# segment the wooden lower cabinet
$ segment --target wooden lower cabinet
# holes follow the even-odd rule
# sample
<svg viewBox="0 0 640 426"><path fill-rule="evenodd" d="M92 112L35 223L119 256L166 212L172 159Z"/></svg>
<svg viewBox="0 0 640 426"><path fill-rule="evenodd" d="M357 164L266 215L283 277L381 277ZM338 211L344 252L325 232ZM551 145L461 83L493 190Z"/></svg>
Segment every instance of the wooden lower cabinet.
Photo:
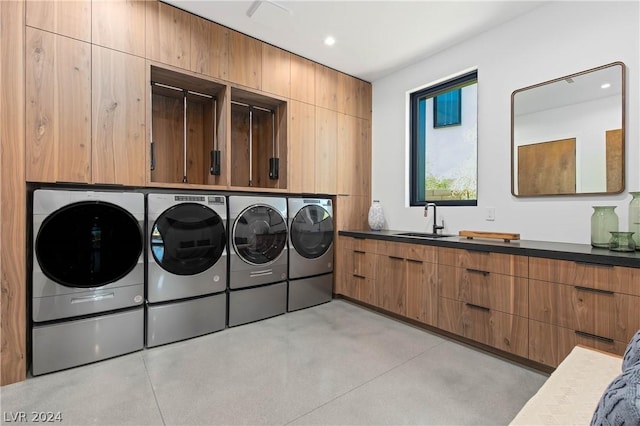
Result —
<svg viewBox="0 0 640 426"><path fill-rule="evenodd" d="M336 293L359 300L369 304L375 304L375 293L374 289L375 269L375 254L373 248L376 245L374 240L359 239L348 237L338 237L338 243L339 250L336 257Z"/></svg>
<svg viewBox="0 0 640 426"><path fill-rule="evenodd" d="M406 262L407 294L407 299L406 304L407 308L406 315L410 318L432 326L437 326L438 272L438 265L434 263L429 263L425 261L408 258Z"/></svg>
<svg viewBox="0 0 640 426"><path fill-rule="evenodd" d="M402 257L387 255L377 255L376 266L376 306L406 317L407 282L406 275L406 260Z"/></svg>
<svg viewBox="0 0 640 426"><path fill-rule="evenodd" d="M553 367L557 367L560 363L571 351L578 344L594 348L600 350L621 355L624 353L628 342L621 342L594 337L581 332L529 319L529 359Z"/></svg>
<svg viewBox="0 0 640 426"><path fill-rule="evenodd" d="M510 353L524 357L528 357L528 318L508 314L481 306L450 299L440 297L438 308L438 327L445 330Z"/></svg>

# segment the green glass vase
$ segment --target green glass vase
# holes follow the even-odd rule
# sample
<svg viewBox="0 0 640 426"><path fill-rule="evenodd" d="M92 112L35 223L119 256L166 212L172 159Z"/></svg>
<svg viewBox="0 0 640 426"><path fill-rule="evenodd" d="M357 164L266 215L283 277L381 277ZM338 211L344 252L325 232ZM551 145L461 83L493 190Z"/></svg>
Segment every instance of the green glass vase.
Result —
<svg viewBox="0 0 640 426"><path fill-rule="evenodd" d="M611 232L618 232L618 217L614 210L615 210L616 206L593 206L594 211L591 217L591 245L594 247L609 248L609 242L611 238Z"/></svg>

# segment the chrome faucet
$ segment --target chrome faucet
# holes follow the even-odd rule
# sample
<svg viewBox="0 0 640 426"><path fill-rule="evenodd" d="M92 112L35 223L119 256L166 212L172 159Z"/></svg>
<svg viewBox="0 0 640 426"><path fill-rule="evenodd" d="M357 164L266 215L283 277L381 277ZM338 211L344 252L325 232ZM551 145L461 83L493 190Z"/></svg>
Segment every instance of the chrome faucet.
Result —
<svg viewBox="0 0 640 426"><path fill-rule="evenodd" d="M438 230L444 229L444 224L442 225L437 225L437 220L436 209L437 207L435 203L428 203L425 205L424 216L427 217L428 213L428 209L429 207L433 207L433 222L432 229L433 227L432 233L434 234L438 234Z"/></svg>

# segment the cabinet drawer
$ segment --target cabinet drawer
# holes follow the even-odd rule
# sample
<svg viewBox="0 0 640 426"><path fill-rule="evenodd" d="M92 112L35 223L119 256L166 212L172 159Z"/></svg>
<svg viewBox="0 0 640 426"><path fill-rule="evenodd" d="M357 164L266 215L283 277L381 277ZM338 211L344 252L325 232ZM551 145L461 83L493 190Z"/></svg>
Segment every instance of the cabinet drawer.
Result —
<svg viewBox="0 0 640 426"><path fill-rule="evenodd" d="M551 259L529 257L530 277L539 280L588 287L640 296L640 269L624 267L603 265Z"/></svg>
<svg viewBox="0 0 640 426"><path fill-rule="evenodd" d="M533 320L529 320L529 359L547 365L554 367L558 366L577 344L616 354L622 355L626 349L627 343L616 341L605 340L585 335L573 330L544 323Z"/></svg>
<svg viewBox="0 0 640 426"><path fill-rule="evenodd" d="M528 257L498 253L475 251L463 249L439 248L438 257L439 264L454 266L465 269L467 268L480 271L498 273L506 275L528 277Z"/></svg>
<svg viewBox="0 0 640 426"><path fill-rule="evenodd" d="M429 246L417 244L406 244L407 247L405 257L410 260L421 261L427 263L437 263L437 247L433 246Z"/></svg>
<svg viewBox="0 0 640 426"><path fill-rule="evenodd" d="M483 306L503 312L528 317L528 279L467 268L466 269L440 265L438 270L440 275L439 284L439 296Z"/></svg>
<svg viewBox="0 0 640 426"><path fill-rule="evenodd" d="M524 357L528 357L528 320L525 318L458 301L440 297L438 308L438 327L445 330L471 339L498 349Z"/></svg>
<svg viewBox="0 0 640 426"><path fill-rule="evenodd" d="M535 280L529 280L530 308L530 319L578 331L613 340L627 342L640 327L640 297L585 287L564 285Z"/></svg>
<svg viewBox="0 0 640 426"><path fill-rule="evenodd" d="M377 241L372 239L357 238L351 237L346 237L340 236L340 244L346 249L375 253L376 249L376 245Z"/></svg>
<svg viewBox="0 0 640 426"><path fill-rule="evenodd" d="M410 244L385 241L378 241L376 248L376 253L383 255L405 259L407 255L408 249L411 245Z"/></svg>

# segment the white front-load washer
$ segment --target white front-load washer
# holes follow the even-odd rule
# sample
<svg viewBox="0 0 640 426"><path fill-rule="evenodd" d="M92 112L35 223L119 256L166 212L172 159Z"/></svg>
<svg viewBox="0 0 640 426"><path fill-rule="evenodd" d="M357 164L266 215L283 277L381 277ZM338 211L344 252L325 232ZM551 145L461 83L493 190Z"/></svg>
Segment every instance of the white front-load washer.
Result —
<svg viewBox="0 0 640 426"><path fill-rule="evenodd" d="M233 326L255 321L281 314L286 312L287 292L287 267L288 263L287 250L287 203L285 197L253 196L229 196L229 221L232 229L229 238L230 253L229 268L229 312L228 325Z"/></svg>
<svg viewBox="0 0 640 426"><path fill-rule="evenodd" d="M288 311L298 310L330 301L333 293L334 232L332 200L323 198L299 197L288 197L289 256Z"/></svg>
<svg viewBox="0 0 640 426"><path fill-rule="evenodd" d="M150 347L198 336L223 329L226 325L227 247L227 208L225 195L202 193L149 193L147 197L147 233L146 237L147 259L147 283L146 346Z"/></svg>
<svg viewBox="0 0 640 426"><path fill-rule="evenodd" d="M63 189L36 189L33 193L33 241L31 285L32 351L32 374L37 375L68 368L143 349L144 331L143 305L144 299L144 258L142 248L142 232L144 221L144 197L142 193L115 191L94 191Z"/></svg>

